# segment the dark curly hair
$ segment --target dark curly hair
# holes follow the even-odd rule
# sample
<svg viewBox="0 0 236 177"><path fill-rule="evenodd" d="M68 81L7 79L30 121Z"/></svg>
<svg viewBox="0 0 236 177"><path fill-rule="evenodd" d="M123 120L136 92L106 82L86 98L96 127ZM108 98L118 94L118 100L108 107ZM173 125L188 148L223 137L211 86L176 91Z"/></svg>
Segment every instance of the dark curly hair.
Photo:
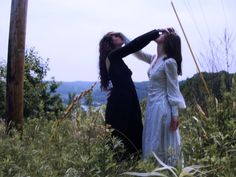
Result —
<svg viewBox="0 0 236 177"><path fill-rule="evenodd" d="M99 72L100 86L101 90L102 90L106 91L108 87L109 83L109 78L106 66L106 59L109 53L114 49L115 49L115 44L114 46L112 38L110 32L103 36L104 37L100 40L99 45Z"/></svg>
<svg viewBox="0 0 236 177"><path fill-rule="evenodd" d="M164 46L164 50L167 56L166 59L171 58L175 59L177 64L177 71L178 75L182 75L182 70L181 65L182 61L181 46L181 40L179 36L175 33L170 33L166 35L165 38L163 46Z"/></svg>

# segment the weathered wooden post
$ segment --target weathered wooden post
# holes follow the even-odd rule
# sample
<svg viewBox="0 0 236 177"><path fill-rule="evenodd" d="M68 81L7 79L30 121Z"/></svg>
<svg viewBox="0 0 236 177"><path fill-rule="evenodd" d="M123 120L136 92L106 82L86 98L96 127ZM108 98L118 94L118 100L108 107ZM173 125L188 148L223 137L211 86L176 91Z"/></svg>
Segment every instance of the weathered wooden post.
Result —
<svg viewBox="0 0 236 177"><path fill-rule="evenodd" d="M19 130L23 130L23 101L24 93L23 89L24 77L24 68L25 46L26 26L27 16L27 12L28 0L12 0L11 9L10 22L9 39L8 50L7 73L7 83L6 98L7 122L7 133L14 126Z"/></svg>

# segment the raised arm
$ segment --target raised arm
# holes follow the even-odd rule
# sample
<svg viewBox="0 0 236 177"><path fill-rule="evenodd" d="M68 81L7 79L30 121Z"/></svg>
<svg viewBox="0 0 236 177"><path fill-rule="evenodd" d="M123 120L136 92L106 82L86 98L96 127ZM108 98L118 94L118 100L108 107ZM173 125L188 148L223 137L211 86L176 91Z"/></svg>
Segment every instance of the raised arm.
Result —
<svg viewBox="0 0 236 177"><path fill-rule="evenodd" d="M138 51L134 53L133 53L135 57L149 64L150 64L152 60L154 57L154 55L148 54L144 52L141 50ZM122 33L120 33L122 38L123 39L125 44L128 44L130 41L130 39Z"/></svg>
<svg viewBox="0 0 236 177"><path fill-rule="evenodd" d="M129 54L137 52L143 48L147 45L153 40L157 38L159 35L159 31L157 30L153 30L140 36L136 38L130 42L126 44L126 45L111 52L108 57L111 58L111 57L116 58L122 58L128 56ZM143 56L142 57L143 59Z"/></svg>

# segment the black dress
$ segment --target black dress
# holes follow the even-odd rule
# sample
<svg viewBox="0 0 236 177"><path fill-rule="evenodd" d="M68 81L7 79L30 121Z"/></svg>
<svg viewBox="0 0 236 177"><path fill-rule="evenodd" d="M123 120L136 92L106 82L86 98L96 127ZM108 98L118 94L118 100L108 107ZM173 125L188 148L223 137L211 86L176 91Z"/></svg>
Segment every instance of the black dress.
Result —
<svg viewBox="0 0 236 177"><path fill-rule="evenodd" d="M141 112L139 103L137 95L134 84L131 77L132 73L122 59L128 55L132 53L136 52L140 50L144 47L152 40L156 39L159 35L158 30L153 30L133 40L127 44L123 47L113 50L108 56L110 63L109 73L109 77L112 83L112 87L110 95L107 101L107 105L105 117L106 123L111 125L114 130L113 135L121 139L125 146L128 152L132 154L137 152L141 152L142 146L142 131L143 129Z"/></svg>

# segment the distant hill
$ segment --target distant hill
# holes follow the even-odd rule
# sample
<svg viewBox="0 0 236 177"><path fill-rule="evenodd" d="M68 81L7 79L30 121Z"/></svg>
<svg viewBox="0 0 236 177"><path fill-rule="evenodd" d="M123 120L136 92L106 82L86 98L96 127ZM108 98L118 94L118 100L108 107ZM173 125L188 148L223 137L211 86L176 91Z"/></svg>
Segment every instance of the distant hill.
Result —
<svg viewBox="0 0 236 177"><path fill-rule="evenodd" d="M73 82L61 82L61 84L58 88L56 92L60 94L65 104L66 103L68 102L68 94L70 93L74 93L78 95L83 91L89 89L95 82L77 81ZM97 83L93 91L92 97L93 95L93 101L95 105L98 105L106 103L106 93L101 91L100 89L100 85L101 84ZM138 96L140 101L144 99L147 93L148 80L144 82L135 82L135 84Z"/></svg>
<svg viewBox="0 0 236 177"><path fill-rule="evenodd" d="M204 87L199 74L195 74L192 78L189 78L180 82L180 88L183 94L187 104L193 104L196 102L203 104L207 94ZM224 91L229 91L232 85L232 79L235 74L230 74L224 71L216 73L202 73L206 81L210 91L214 96L220 100ZM61 96L65 104L68 102L68 93L74 93L78 95L83 91L90 88L95 82L75 81L77 82L62 82L57 91ZM100 91L100 83L97 83L92 94L93 98L93 105L100 105L106 103L106 93ZM143 82L135 82L135 85L137 92L139 100L141 101L147 96L148 80Z"/></svg>
<svg viewBox="0 0 236 177"><path fill-rule="evenodd" d="M62 96L61 97L66 104L68 100L68 94L70 93L74 93L78 95L79 94L83 91L91 87L94 83L94 82L79 81L75 81L73 82L61 82L60 86L58 87L57 92L58 93ZM95 89L97 89L96 87Z"/></svg>
<svg viewBox="0 0 236 177"><path fill-rule="evenodd" d="M202 73L204 77L207 84L209 90L212 95L219 100L220 102L223 97L224 92L229 92L231 89L233 85L233 78L236 79L236 73L232 74L225 71L221 71L221 72L214 73L210 73L204 72ZM195 74L192 78L189 78L185 80L184 84L181 85L181 90L187 103L187 105L190 105L198 103L199 104L203 107L207 107L206 104L206 100L208 96L208 94L203 83L199 74Z"/></svg>

